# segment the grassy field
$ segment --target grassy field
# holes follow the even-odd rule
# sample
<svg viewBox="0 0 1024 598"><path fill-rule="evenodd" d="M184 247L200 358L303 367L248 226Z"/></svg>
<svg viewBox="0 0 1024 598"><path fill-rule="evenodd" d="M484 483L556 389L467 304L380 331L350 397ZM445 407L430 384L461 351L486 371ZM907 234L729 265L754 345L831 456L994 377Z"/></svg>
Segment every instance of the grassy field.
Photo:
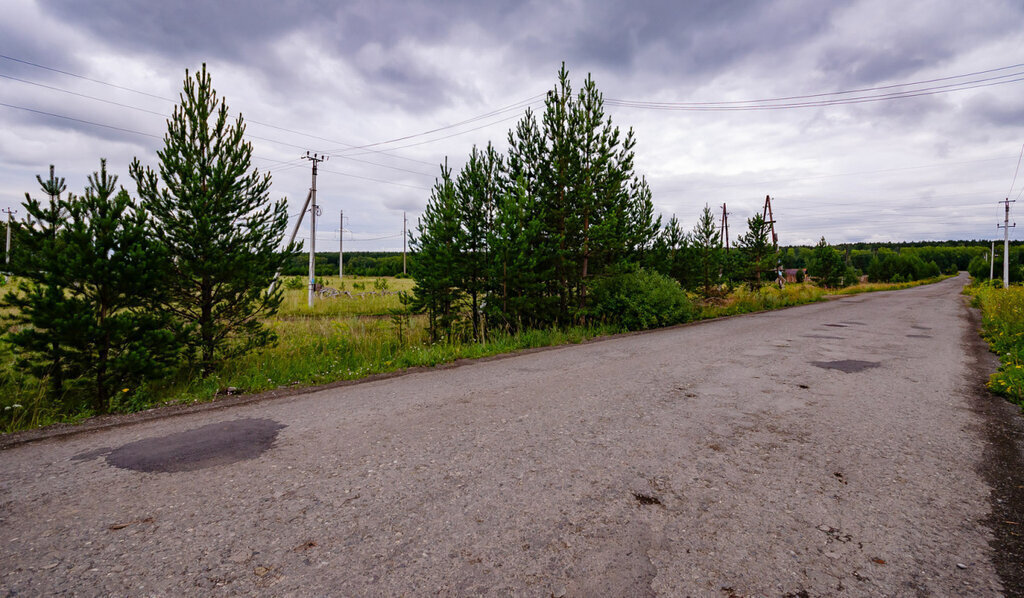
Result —
<svg viewBox="0 0 1024 598"><path fill-rule="evenodd" d="M1000 368L990 376L988 387L993 391L1024 407L1024 287L1014 285L1006 289L985 283L969 286L965 292L973 296L973 304L980 308L982 316L982 336L989 344L992 351L999 355L1001 363Z"/></svg>
<svg viewBox="0 0 1024 598"><path fill-rule="evenodd" d="M365 315L372 316L389 315L393 310L402 308L397 293L411 291L414 285L413 279L359 277L345 276L343 281L335 277L319 277L325 287L342 292L340 296L324 298L316 297L312 311L308 306L308 298L307 277L283 277L285 288L284 299L278 315L282 317L324 317ZM287 284L296 279L300 279L301 287L297 289L293 288L294 282Z"/></svg>
<svg viewBox="0 0 1024 598"><path fill-rule="evenodd" d="M307 305L307 289L286 287L281 312L264 322L279 335L277 345L223 364L215 374L204 379L186 368L173 377L119 394L111 410L129 413L162 404L210 401L229 393L253 393L285 387L315 385L419 366L431 366L460 359L488 356L528 348L581 342L593 337L621 332L617 327L601 326L526 331L518 334L492 334L485 343L429 342L424 316L406 314L396 292L411 290L414 281L407 279L345 278L344 288L337 277L323 279L323 285L352 294L315 300L312 310ZM4 432L82 419L92 414L64 415L46 401L43 383L21 374L13 367L14 355L8 344L0 342L0 431ZM693 297L698 309L698 320L821 301L827 292L810 284L790 284L783 291L770 286L754 291L740 287L725 297L706 302ZM872 285L870 290L901 288L905 285Z"/></svg>

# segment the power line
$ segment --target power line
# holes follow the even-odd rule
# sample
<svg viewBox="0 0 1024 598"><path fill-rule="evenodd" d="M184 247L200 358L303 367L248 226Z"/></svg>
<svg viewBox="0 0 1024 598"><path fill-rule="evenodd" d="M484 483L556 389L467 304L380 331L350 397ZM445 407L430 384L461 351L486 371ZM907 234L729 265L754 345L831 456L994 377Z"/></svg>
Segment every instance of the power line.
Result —
<svg viewBox="0 0 1024 598"><path fill-rule="evenodd" d="M420 142L398 146L390 149L396 150L409 148L436 142L479 130L483 129L514 119L518 118L522 115L518 113L489 123L470 129L454 133L433 139L427 140ZM357 153L356 155L363 155Z"/></svg>
<svg viewBox="0 0 1024 598"><path fill-rule="evenodd" d="M167 114L86 94L6 75L0 73L0 77L26 84L87 99L166 118L171 118ZM428 177L432 177L432 174L379 163L343 155L337 157L352 161ZM245 137L287 147L304 150L306 146L293 144L279 140L246 133Z"/></svg>
<svg viewBox="0 0 1024 598"><path fill-rule="evenodd" d="M997 158L988 158L962 161L942 162L931 164L863 171L852 171L819 175L813 175L795 178L787 178L735 183L719 184L692 188L687 191L699 191L748 186L755 186L776 185L780 183L790 183L808 180L870 174L874 174L941 167L1007 160L1005 156Z"/></svg>
<svg viewBox="0 0 1024 598"><path fill-rule="evenodd" d="M348 238L344 241L348 242L368 242L398 238L402 237L402 233L396 233L396 234L378 237L360 239ZM333 236L327 237L317 235L317 241L334 241ZM303 240L308 240L309 236L300 235L296 237Z"/></svg>
<svg viewBox="0 0 1024 598"><path fill-rule="evenodd" d="M0 54L0 58L72 77L113 88L176 104L177 100L97 79L6 55ZM345 146L351 148L356 146L352 144L307 133L251 119L245 119L250 123L280 130L299 135ZM151 111L122 104L41 84L30 82L13 77L5 76L7 78L80 96L147 112ZM391 154L386 150L371 150L372 152L387 155L391 157L432 165L428 162Z"/></svg>
<svg viewBox="0 0 1024 598"><path fill-rule="evenodd" d="M1024 81L1024 71L1019 71L1012 74L941 86L881 94L828 100L771 104L759 104L743 106L725 105L728 103L714 104L696 104L636 101L608 99L604 102L611 106L652 110L701 112L706 111L747 111L778 110L799 108L857 104L932 95ZM767 100L755 100L750 102L764 102Z"/></svg>
<svg viewBox="0 0 1024 598"><path fill-rule="evenodd" d="M763 99L731 101L703 102L648 102L638 101L638 103L647 103L663 105L712 106L757 103L764 103L841 95L871 91L877 91L894 88L933 83L937 82L969 77L1022 67L1024 63L1011 65L963 74L913 82L832 92L790 96ZM613 100L617 101L630 102L630 100Z"/></svg>
<svg viewBox="0 0 1024 598"><path fill-rule="evenodd" d="M458 127L467 124L475 122L510 111L517 111L516 117L522 109L535 105L539 99L545 97L545 94L538 94L484 114L472 117L468 119L419 133L399 137L383 141L357 146L347 148L343 150L337 149L331 151L349 151L360 150L403 141Z"/></svg>
<svg viewBox="0 0 1024 598"><path fill-rule="evenodd" d="M21 59L5 55L0 54L0 58L15 62L58 73L110 87L174 103L175 100L167 98L139 90L118 85L67 71L62 70Z"/></svg>
<svg viewBox="0 0 1024 598"><path fill-rule="evenodd" d="M369 177L325 169L320 169L321 172L329 173L348 177L361 179L376 182L425 191L430 191L430 188L417 186Z"/></svg>
<svg viewBox="0 0 1024 598"><path fill-rule="evenodd" d="M158 139L163 139L163 137L131 129L104 124L45 111L0 102L0 106L2 106L67 120L73 121L109 129L121 131Z"/></svg>
<svg viewBox="0 0 1024 598"><path fill-rule="evenodd" d="M1024 144L1022 144L1021 152L1020 152L1014 175L1011 184L1010 190L1007 194L1007 196L1012 195L1012 190L1015 184L1021 161L1021 158L1024 157Z"/></svg>

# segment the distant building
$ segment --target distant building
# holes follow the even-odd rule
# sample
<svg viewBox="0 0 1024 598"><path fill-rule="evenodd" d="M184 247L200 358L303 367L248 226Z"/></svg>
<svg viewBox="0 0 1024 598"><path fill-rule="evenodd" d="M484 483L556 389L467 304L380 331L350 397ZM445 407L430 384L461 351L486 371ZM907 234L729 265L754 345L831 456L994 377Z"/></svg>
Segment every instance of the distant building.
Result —
<svg viewBox="0 0 1024 598"><path fill-rule="evenodd" d="M785 269L784 272L787 283L793 283L797 282L797 273L802 271L805 278L806 276L806 268L802 269Z"/></svg>

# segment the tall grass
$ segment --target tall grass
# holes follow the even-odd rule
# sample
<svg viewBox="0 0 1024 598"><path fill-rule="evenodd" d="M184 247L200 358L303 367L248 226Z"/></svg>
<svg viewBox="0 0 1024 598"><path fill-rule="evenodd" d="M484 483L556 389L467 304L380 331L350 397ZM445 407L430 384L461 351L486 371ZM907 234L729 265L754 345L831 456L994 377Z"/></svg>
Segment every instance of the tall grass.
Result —
<svg viewBox="0 0 1024 598"><path fill-rule="evenodd" d="M706 302L700 311L699 319L705 319L779 308L815 302L823 299L825 295L825 290L808 283L787 284L784 289L780 289L775 286L765 286L755 290L751 290L746 287L738 288L725 298L716 301Z"/></svg>
<svg viewBox="0 0 1024 598"><path fill-rule="evenodd" d="M999 355L1001 363L1000 368L991 375L987 384L990 389L1018 404L1024 406L1024 287L1012 286L1006 289L986 283L969 286L965 291L974 297L973 304L981 309L982 319L982 336L989 344L992 351Z"/></svg>

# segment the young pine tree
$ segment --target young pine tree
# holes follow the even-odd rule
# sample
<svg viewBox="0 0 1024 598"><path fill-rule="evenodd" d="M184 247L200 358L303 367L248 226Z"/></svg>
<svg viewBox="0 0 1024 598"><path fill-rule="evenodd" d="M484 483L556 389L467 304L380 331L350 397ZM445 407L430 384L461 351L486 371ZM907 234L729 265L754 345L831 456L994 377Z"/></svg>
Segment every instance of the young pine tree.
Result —
<svg viewBox="0 0 1024 598"><path fill-rule="evenodd" d="M674 213L656 239L654 248L651 253L656 254L656 265L655 270L674 279L685 287L692 283L693 259L690 243L690 237L683 229Z"/></svg>
<svg viewBox="0 0 1024 598"><path fill-rule="evenodd" d="M551 298L544 293L545 282L550 276L540 268L535 248L542 245L542 222L536 218L536 199L528 193L524 179L520 176L501 197L488 240L490 251L490 277L493 286L487 310L490 325L512 332L542 325L543 319L539 316L552 311Z"/></svg>
<svg viewBox="0 0 1024 598"><path fill-rule="evenodd" d="M411 273L416 282L410 304L414 311L426 311L428 318L428 328L432 341L436 341L450 333L459 316L459 305L463 295L461 275L455 267L464 249L460 245L462 233L456 187L451 176L451 170L446 163L441 168L441 177L436 180L428 203L417 225L417 237L410 232L410 245L415 256Z"/></svg>
<svg viewBox="0 0 1024 598"><path fill-rule="evenodd" d="M100 414L108 410L113 394L138 386L141 382L164 374L176 355L178 348L167 314L157 308L168 261L162 247L150 237L145 212L133 204L127 192L116 188L117 177L108 174L103 159L100 171L93 174L83 196L70 196L66 203L67 221L62 235L64 260L62 268L65 277L68 301L76 305L79 317L77 334L68 340L65 359L74 375L81 376L93 411Z"/></svg>
<svg viewBox="0 0 1024 598"><path fill-rule="evenodd" d="M774 248L770 238L769 224L761 214L756 214L747 221L748 229L746 233L738 239L738 246L744 261L743 267L746 280L753 287L759 286L762 281L762 275L774 266Z"/></svg>
<svg viewBox="0 0 1024 598"><path fill-rule="evenodd" d="M465 290L470 302L473 335L474 339L481 339L481 318L480 303L490 285L487 274L489 257L487 240L499 196L502 192L501 169L501 158L489 143L485 151L479 151L474 145L468 161L461 171L455 184L461 226L459 245L461 252L455 266L461 277L461 288Z"/></svg>
<svg viewBox="0 0 1024 598"><path fill-rule="evenodd" d="M186 324L189 355L200 363L204 376L210 374L220 360L240 355L277 340L274 334L263 325L260 319L277 311L282 297L280 286L268 294L267 287L295 247L278 247L287 223L287 201L272 203L269 198L270 176L251 167L252 145L244 140L245 125L241 115L230 123L226 103L218 99L205 66L193 78L186 72L184 90L168 124L158 173L134 160L130 170L145 208L152 214L154 237L168 249L171 272L165 283L170 296L165 307Z"/></svg>
<svg viewBox="0 0 1024 598"><path fill-rule="evenodd" d="M832 288L843 286L846 267L842 256L834 247L830 247L823 236L814 249L811 257L808 261L808 275L815 277L821 286Z"/></svg>
<svg viewBox="0 0 1024 598"><path fill-rule="evenodd" d="M704 296L708 297L719 278L723 268L723 253L721 235L710 209L706 204L703 209L701 216L691 235L697 266L697 276Z"/></svg>
<svg viewBox="0 0 1024 598"><path fill-rule="evenodd" d="M4 319L9 331L3 339L17 348L16 366L38 378L48 380L48 396L51 401L63 399L67 374L66 344L74 336L78 322L82 317L77 305L67 299L67 282L63 275L63 242L60 238L66 222L66 200L61 197L66 188L63 178L56 178L52 164L48 180L37 177L40 188L50 199L45 203L26 194L22 205L26 213L18 243L12 252L11 271L19 279L17 290L5 292L2 304L7 310ZM65 404L65 410L74 410L73 406Z"/></svg>

